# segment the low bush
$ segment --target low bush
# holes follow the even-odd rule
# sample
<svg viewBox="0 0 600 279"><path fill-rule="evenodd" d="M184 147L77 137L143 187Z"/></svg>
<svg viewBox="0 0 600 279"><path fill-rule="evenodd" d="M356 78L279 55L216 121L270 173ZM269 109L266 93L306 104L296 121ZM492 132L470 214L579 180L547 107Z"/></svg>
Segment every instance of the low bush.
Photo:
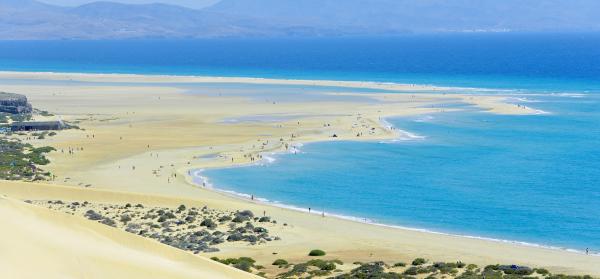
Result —
<svg viewBox="0 0 600 279"><path fill-rule="evenodd" d="M326 255L325 251L317 249L313 249L315 250L311 250L308 255L311 256L324 256Z"/></svg>
<svg viewBox="0 0 600 279"><path fill-rule="evenodd" d="M289 265L288 264L288 262L286 260L282 259L278 259L276 260L271 264L273 265L282 267L281 266Z"/></svg>
<svg viewBox="0 0 600 279"><path fill-rule="evenodd" d="M413 275L413 276L418 274L418 268L416 267L411 267L404 271L404 274L409 275Z"/></svg>
<svg viewBox="0 0 600 279"><path fill-rule="evenodd" d="M306 263L310 266L313 266L318 268L321 270L331 271L336 269L336 264L332 261L326 261L318 259L314 259L316 260L311 260Z"/></svg>
<svg viewBox="0 0 600 279"><path fill-rule="evenodd" d="M121 222L126 224L127 223L133 219L127 214L123 214L120 218L120 220Z"/></svg>
<svg viewBox="0 0 600 279"><path fill-rule="evenodd" d="M412 263L413 266L417 266L425 264L427 261L423 258L417 258L413 260Z"/></svg>
<svg viewBox="0 0 600 279"><path fill-rule="evenodd" d="M211 259L219 262L226 265L230 265L236 268L250 273L252 268L256 268L254 264L257 262L253 259L248 257L232 258L224 259L220 259L217 257L212 257Z"/></svg>
<svg viewBox="0 0 600 279"><path fill-rule="evenodd" d="M535 272L541 275L547 275L551 273L546 269L542 268L537 268L533 270L535 271Z"/></svg>
<svg viewBox="0 0 600 279"><path fill-rule="evenodd" d="M217 227L217 224L211 219L206 219L202 221L200 225L206 227L210 229L213 229Z"/></svg>

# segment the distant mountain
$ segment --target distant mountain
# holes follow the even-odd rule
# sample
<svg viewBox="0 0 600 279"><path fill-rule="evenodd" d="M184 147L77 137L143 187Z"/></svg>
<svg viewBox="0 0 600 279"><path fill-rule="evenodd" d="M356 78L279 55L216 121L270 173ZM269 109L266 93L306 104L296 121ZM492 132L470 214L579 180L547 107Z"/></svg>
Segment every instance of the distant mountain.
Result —
<svg viewBox="0 0 600 279"><path fill-rule="evenodd" d="M579 31L600 30L600 1L596 0L300 0L223 0L207 10L242 16L250 16L276 22L284 26L291 26L335 30L344 33L367 33L426 32L502 31Z"/></svg>
<svg viewBox="0 0 600 279"><path fill-rule="evenodd" d="M62 7L45 4L32 0L0 0L0 39L8 40L21 39L111 39L134 38L187 38L232 37L346 36L361 35L394 35L410 33L463 32L545 32L600 31L600 1L594 0L370 0L223 0L212 6L198 10L165 4L130 5L111 2L97 2L76 7Z"/></svg>

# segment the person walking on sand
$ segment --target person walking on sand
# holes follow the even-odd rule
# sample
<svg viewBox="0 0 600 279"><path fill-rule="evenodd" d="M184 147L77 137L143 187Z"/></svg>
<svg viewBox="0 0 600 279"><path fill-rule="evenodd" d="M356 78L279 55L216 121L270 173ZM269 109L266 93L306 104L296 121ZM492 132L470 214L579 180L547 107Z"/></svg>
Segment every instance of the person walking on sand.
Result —
<svg viewBox="0 0 600 279"><path fill-rule="evenodd" d="M586 255L589 255L589 248L586 248Z"/></svg>

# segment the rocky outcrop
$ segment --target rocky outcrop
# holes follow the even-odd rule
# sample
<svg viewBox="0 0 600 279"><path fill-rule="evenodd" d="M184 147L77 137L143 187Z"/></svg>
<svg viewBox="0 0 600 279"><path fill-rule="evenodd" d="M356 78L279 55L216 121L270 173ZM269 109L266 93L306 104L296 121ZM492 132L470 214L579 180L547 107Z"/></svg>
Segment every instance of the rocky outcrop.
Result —
<svg viewBox="0 0 600 279"><path fill-rule="evenodd" d="M0 92L0 112L14 114L27 114L32 112L32 106L28 102L27 98L23 95L11 93Z"/></svg>

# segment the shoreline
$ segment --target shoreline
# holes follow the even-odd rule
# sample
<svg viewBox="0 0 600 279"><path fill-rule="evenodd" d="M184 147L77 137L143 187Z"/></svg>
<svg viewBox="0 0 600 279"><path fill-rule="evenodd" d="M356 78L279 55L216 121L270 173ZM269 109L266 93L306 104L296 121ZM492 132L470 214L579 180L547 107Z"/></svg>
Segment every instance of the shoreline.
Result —
<svg viewBox="0 0 600 279"><path fill-rule="evenodd" d="M422 233L462 238L469 239L473 239L529 247L547 249L585 255L600 257L600 252L591 252L588 254L583 250L578 249L524 241L496 238L464 234L451 233L433 230L425 228L410 227L401 225L396 225L377 222L369 218L342 214L324 211L311 210L310 212L306 209L292 204L288 204L277 201L272 201L265 197L257 196L251 194L238 192L233 190L226 190L221 188L210 182L209 176L201 175L206 169L191 169L190 180L185 180L194 187L210 191L251 204L258 204L280 208L318 216L322 215L362 224ZM216 170L230 168L257 167L267 164L272 164L276 161L268 161L264 164L256 163L241 165L220 167L208 168ZM195 182L195 178L207 184L202 185ZM281 155L287 152L273 152L270 154ZM320 142L307 143L307 144L318 143Z"/></svg>
<svg viewBox="0 0 600 279"><path fill-rule="evenodd" d="M80 200L88 190L97 190L135 193L130 202L147 196L149 203L155 203L159 196L172 198L174 203L185 202L228 210L244 210L263 211L291 225L281 230L283 245L268 246L267 250L250 247L235 247L224 251L218 256L253 256L267 264L276 258L269 252L276 251L291 260L305 259L308 248L323 248L329 255L348 261L367 261L375 259L387 261L411 260L417 257L427 257L432 260L462 260L479 264L516 263L549 268L563 273L600 274L600 269L596 268L597 257L585 257L578 253L562 249L551 249L537 245L527 246L512 242L449 234L361 221L351 216L326 215L331 218L317 218L300 210L257 200L253 201L190 183L193 178L185 174L194 169L249 166L257 156L285 152L287 145L331 141L334 134L338 136L334 141L359 141L380 142L405 136L400 130L390 130L385 118L429 114L442 115L455 109L443 109L444 104L459 102L467 103L486 113L524 115L530 112L504 103L503 96L450 96L426 91L409 94L363 93L365 97L376 101L339 99L324 101L277 103L225 95L188 94L166 81L155 80L145 86L128 84L114 85L128 76L107 77L97 76L100 82L110 83L110 86L33 82L8 85L4 90L26 94L35 106L62 116L68 121L81 121L82 130L69 130L43 140L27 140L31 144L56 146L58 150L77 147L75 154L51 153L48 169L58 176L53 185L63 185L81 191L82 195L72 197ZM221 119L238 118L265 112L303 117L273 122L221 123ZM19 196L38 195L24 189ZM277 89L285 93L288 87L282 86ZM112 196L107 201L118 200Z"/></svg>
<svg viewBox="0 0 600 279"><path fill-rule="evenodd" d="M291 151L269 151L261 154L263 159L256 162L237 165L221 166L200 169L194 168L185 170L186 182L195 187L227 196L248 203L254 203L286 209L319 216L321 215L358 223L401 230L463 238L510 244L528 247L547 249L600 257L600 251L586 254L585 250L581 250L574 248L564 247L546 244L515 240L465 234L451 233L422 228L403 226L376 222L369 218L342 214L324 211L309 211L306 209L292 204L288 204L277 201L272 201L265 197L256 196L252 194L244 193L231 190L225 190L210 182L209 177L201 174L208 169L215 170L233 168L258 167L276 163L277 159L263 155L266 154L276 156L286 154L291 154ZM421 136L405 130L398 129L385 118L379 119L383 127L397 134L397 136L388 140L376 139L359 141L362 142L377 142L386 144L404 141L412 141L423 140L427 138L426 136ZM321 140L320 141L300 142L291 147L300 154L303 152L296 146L301 147L305 145L332 141ZM356 140L338 140L338 141L357 142ZM196 183L196 179L202 181L203 185ZM547 111L539 114L549 114ZM404 138L403 135L409 135Z"/></svg>

